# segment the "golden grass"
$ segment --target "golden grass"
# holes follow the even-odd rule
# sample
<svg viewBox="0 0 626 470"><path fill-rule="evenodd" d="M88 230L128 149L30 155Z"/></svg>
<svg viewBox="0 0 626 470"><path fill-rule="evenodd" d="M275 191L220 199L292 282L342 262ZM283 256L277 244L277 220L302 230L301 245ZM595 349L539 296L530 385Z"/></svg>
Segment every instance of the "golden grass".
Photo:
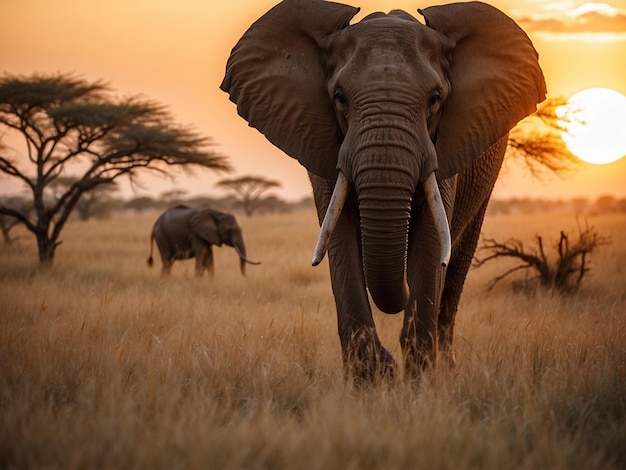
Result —
<svg viewBox="0 0 626 470"><path fill-rule="evenodd" d="M506 282L487 293L484 286L506 265L495 263L470 272L461 305L455 337L459 363L455 370L438 370L425 376L419 385L401 382L359 389L344 381L327 265L311 269L310 260L316 236L316 218L312 213L240 218L250 257L264 261L261 266L248 266L248 277L239 276L237 257L229 247L216 250L216 277L195 279L192 261L175 263L171 279L161 280L159 261L151 271L146 265L149 232L156 215L69 224L52 271L47 276L35 273L36 252L30 239L0 250L0 468L283 468L338 469L376 468L497 469L625 468L626 463L626 249L623 245L626 217L614 215L589 219L599 233L613 237L613 244L592 255L592 271L578 294L564 298L544 292L513 292ZM535 232L556 240L560 229L576 232L574 216L494 216L485 223L484 234L499 239L512 236L531 241ZM374 314L384 343L399 358L398 340L401 317Z"/></svg>

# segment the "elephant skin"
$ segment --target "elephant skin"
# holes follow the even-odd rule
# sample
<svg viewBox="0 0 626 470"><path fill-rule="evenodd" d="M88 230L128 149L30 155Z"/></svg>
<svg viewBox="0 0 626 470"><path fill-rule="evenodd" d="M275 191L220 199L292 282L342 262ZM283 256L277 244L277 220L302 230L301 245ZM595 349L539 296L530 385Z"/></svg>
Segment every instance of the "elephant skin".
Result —
<svg viewBox="0 0 626 470"><path fill-rule="evenodd" d="M344 4L315 0L284 0L254 22L232 50L221 87L235 104L240 115L286 153L308 169L322 232L313 263L319 262L327 245L345 371L365 380L396 374L396 364L377 336L367 292L381 311L388 313L405 312L400 338L406 376L415 376L440 358L453 364L453 327L461 292L478 240L486 208L505 153L508 133L521 119L533 113L546 94L545 82L532 41L509 16L482 2L457 3L420 9L424 22L406 12L374 13L351 25L359 9ZM340 196L331 199L336 180L341 182Z"/></svg>
<svg viewBox="0 0 626 470"><path fill-rule="evenodd" d="M153 266L153 243L156 241L162 262L162 275L169 275L174 261L192 258L196 260L195 269L196 275L200 277L206 271L213 276L214 267L212 247L224 244L235 248L240 260L240 274L245 275L245 264L259 264L259 262L249 260L246 255L246 250L241 230L233 214L224 213L211 209L195 209L180 204L165 211L156 221L153 227L150 240L150 254L148 260L148 265Z"/></svg>

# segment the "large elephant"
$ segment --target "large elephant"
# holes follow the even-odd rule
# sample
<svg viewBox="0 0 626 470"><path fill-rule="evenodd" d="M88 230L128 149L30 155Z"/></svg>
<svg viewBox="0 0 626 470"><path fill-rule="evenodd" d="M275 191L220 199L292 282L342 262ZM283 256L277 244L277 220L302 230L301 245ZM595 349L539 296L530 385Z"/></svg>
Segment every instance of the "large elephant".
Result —
<svg viewBox="0 0 626 470"><path fill-rule="evenodd" d="M195 271L197 276L202 276L205 270L211 275L213 274L213 258L212 245L219 246L223 244L231 246L235 249L240 259L240 271L244 276L246 263L260 264L247 258L246 251L241 229L233 215L207 208L203 209L195 209L182 205L178 205L165 211L156 221L153 227L150 240L150 254L148 260L148 265L153 266L153 243L156 241L162 261L162 274L169 275L174 260L196 258Z"/></svg>
<svg viewBox="0 0 626 470"><path fill-rule="evenodd" d="M400 338L406 375L414 375L440 357L454 362L452 343L454 322L461 292L477 243L487 204L505 153L508 132L546 97L545 83L536 52L529 38L512 19L490 5L474 2L435 6L418 11L425 19L425 25L404 11L371 14L356 24L349 23L359 10L351 6L318 0L284 0L255 22L233 48L221 87L237 105L238 113L273 143L308 169L322 229L312 264L316 265L328 251L344 364L348 372L365 379L396 372L395 360L379 342L366 290L380 310L387 313L405 312Z"/></svg>

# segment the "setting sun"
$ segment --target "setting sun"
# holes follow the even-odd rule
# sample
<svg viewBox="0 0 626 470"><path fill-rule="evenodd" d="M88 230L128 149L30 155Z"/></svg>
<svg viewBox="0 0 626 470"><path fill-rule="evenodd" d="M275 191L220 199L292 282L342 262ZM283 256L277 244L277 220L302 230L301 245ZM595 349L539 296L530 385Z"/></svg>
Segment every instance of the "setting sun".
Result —
<svg viewBox="0 0 626 470"><path fill-rule="evenodd" d="M626 156L626 96L616 91L605 88L590 88L576 94L569 99L566 105L560 107L558 111L559 117L563 119L562 123L564 130L562 137L569 150L580 159L593 164L606 164L614 162Z"/></svg>

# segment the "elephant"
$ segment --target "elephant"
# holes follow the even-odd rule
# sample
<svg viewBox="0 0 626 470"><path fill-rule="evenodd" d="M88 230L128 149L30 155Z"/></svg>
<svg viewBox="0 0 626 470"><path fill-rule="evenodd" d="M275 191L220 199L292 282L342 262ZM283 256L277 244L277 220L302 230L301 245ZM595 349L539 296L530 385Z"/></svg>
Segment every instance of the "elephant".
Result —
<svg viewBox="0 0 626 470"><path fill-rule="evenodd" d="M546 85L535 48L523 30L500 10L480 2L455 3L419 9L423 22L405 11L377 12L351 23L360 8L321 0L283 0L253 23L231 50L220 87L236 105L238 114L286 154L298 160L308 171L321 228L312 263L317 266L327 251L345 374L366 382L402 375L413 380L439 363L454 365L456 360L453 344L454 325L461 293L478 241L487 205L502 164L509 132L520 120L533 113L546 96ZM401 366L380 342L367 293L384 314L404 313L400 336L402 359Z"/></svg>
<svg viewBox="0 0 626 470"><path fill-rule="evenodd" d="M212 276L214 270L212 246L230 245L235 249L240 259L240 270L242 275L246 274L245 268L247 264L259 265L259 262L248 259L241 229L233 215L208 208L198 209L191 208L184 205L178 205L163 212L156 221L153 227L150 239L150 254L147 262L149 266L153 266L153 246L156 241L162 261L162 275L169 275L174 260L196 258L195 272L198 277L202 276L205 270Z"/></svg>

